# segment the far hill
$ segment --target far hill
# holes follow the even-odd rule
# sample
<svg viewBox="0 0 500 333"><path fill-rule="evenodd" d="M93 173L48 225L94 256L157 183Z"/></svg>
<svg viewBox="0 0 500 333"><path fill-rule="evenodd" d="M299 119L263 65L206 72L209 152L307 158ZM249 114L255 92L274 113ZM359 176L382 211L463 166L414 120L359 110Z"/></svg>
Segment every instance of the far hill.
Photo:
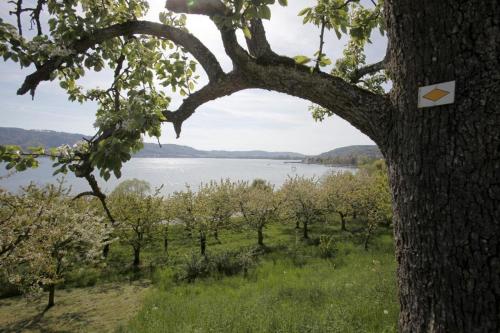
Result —
<svg viewBox="0 0 500 333"><path fill-rule="evenodd" d="M160 145L151 143L145 143L143 149L133 157L182 158L236 158L269 159L302 159L306 156L300 153L288 152L247 151L228 151L218 150L208 151L200 150L187 146L172 144L164 144ZM17 128L0 127L0 144L4 144L17 145L25 149L32 146L42 146L46 148L57 147L65 144L72 145L83 138L90 138L87 135L43 130L28 130Z"/></svg>
<svg viewBox="0 0 500 333"><path fill-rule="evenodd" d="M357 165L365 161L384 158L376 145L354 145L334 149L330 151L314 156L308 157L304 159L304 163L314 163L338 165Z"/></svg>

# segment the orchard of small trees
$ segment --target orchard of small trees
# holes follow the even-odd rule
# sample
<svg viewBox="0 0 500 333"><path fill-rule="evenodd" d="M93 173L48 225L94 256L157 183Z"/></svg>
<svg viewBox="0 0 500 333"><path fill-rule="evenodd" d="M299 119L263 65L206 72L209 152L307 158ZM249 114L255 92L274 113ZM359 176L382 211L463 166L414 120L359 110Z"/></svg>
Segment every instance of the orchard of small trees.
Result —
<svg viewBox="0 0 500 333"><path fill-rule="evenodd" d="M390 222L391 216L386 204L390 201L385 166L382 162L373 168L364 167L355 173L336 173L328 174L320 180L301 177L290 178L278 189L260 178L250 182L232 182L228 179L201 184L194 192L188 187L183 191L162 197L158 189L152 190L149 183L136 179L125 180L117 186L109 196L108 207L115 219L113 224L106 223L106 214L97 201L71 197L62 182L59 186L49 185L42 188L30 185L17 194L1 191L0 211L2 222L0 226L1 271L17 289L30 297L45 289L49 291L49 308L55 304L54 293L57 285L64 285L66 274L81 267L92 266L99 269L99 264L113 259L101 255L104 246L110 246L108 255L112 257L114 249L119 245L131 255L129 261L132 271L140 271L142 266L141 253L147 249L158 250L154 245L160 239L167 247L170 224L183 234L174 237L184 237L187 241L198 245L200 255L207 260L211 258L209 242L224 243L223 231L239 232L244 229L254 232L257 249L265 247L265 229L272 224L281 224L292 230L296 228L305 241L310 238L310 227L312 223L333 223L325 215L337 212L346 203L322 198L334 198L338 193L338 188L342 187L352 207L341 219L335 219L339 229L345 228L346 222L355 218L362 222L362 230L353 231L363 237L366 250L369 237L381 223ZM154 255L163 258L163 265L169 265L166 249ZM324 235L314 235L323 242L331 241L331 237ZM170 246L169 251L177 250Z"/></svg>

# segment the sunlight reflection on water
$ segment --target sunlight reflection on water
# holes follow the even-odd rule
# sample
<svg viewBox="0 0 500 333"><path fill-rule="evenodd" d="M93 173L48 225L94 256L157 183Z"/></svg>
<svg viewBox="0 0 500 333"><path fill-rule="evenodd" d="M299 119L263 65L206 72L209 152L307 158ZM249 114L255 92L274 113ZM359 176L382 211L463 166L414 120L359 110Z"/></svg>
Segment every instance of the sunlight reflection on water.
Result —
<svg viewBox="0 0 500 333"><path fill-rule="evenodd" d="M289 161L260 159L225 159L203 158L134 158L123 166L121 179L117 179L112 176L107 182L99 178L99 183L103 190L110 192L117 184L126 179L136 178L146 180L154 187L164 185L162 192L166 194L183 189L187 183L195 190L200 183L225 178L229 178L234 181L241 180L246 180L250 181L256 178L261 178L269 181L279 187L290 176L299 175L320 177L329 171L342 170L351 170L353 169L310 164L293 163ZM22 172L0 180L0 187L14 192L21 186L27 185L31 180L40 185L50 182L55 182L56 178L52 176L53 169L51 167L52 162L47 159L42 159L39 168ZM72 186L73 193L89 190L88 185L84 180L75 178L72 174L67 174L66 179L67 183ZM3 164L1 166L0 177L7 173Z"/></svg>

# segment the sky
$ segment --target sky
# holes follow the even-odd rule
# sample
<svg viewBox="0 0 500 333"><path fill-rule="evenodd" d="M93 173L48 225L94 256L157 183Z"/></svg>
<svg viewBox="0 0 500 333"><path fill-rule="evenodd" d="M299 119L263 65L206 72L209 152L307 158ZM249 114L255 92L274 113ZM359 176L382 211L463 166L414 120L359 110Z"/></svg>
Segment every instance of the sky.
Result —
<svg viewBox="0 0 500 333"><path fill-rule="evenodd" d="M249 89L203 104L183 125L181 137L176 139L171 124L163 124L160 142L185 145L204 150L249 150L290 151L313 155L346 145L373 144L371 140L347 122L336 116L328 118L321 122L314 122L308 109L310 102L289 95L258 89ZM29 95L17 96L16 92L26 76L32 72L32 68L21 70L17 64L10 62L0 62L0 126L30 129L42 129L87 134L95 134L94 127L96 104L92 103L81 104L68 101L65 93L56 82L42 82L37 89L34 101ZM314 0L290 0L288 7L272 6L272 19L264 22L269 42L276 53L289 56L306 55L311 57L318 48L319 38L319 29L311 25L302 25L302 19L296 15L304 7L313 6ZM207 17L189 14L187 27L190 31L212 50L226 72L231 70L231 62L224 52L218 31ZM383 36L372 36L373 43L366 50L368 64L383 59L387 43ZM332 32L326 35L325 52L334 61L341 56L346 40L339 40ZM103 72L97 73L90 72L79 82L88 88L97 86L106 87L111 81L111 74ZM158 13L164 9L165 0L150 0L150 10L146 19L158 22ZM0 17L6 18L12 5L2 1L0 5ZM175 109L182 101L181 96L173 96L173 102L169 109ZM201 75L199 88L206 83L206 76L199 65ZM239 34L240 44L244 46L243 37ZM149 137L144 141L157 142ZM14 17L9 17L7 21L14 22Z"/></svg>

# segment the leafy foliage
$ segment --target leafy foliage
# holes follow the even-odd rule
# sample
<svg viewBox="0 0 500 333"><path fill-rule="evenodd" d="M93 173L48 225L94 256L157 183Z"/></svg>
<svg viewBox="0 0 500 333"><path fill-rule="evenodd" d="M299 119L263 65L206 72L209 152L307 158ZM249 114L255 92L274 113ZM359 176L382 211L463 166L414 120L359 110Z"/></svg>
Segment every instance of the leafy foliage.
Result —
<svg viewBox="0 0 500 333"><path fill-rule="evenodd" d="M44 288L54 286L63 282L66 275L74 266L89 263L94 263L100 259L102 248L108 238L108 232L102 222L102 218L87 205L72 201L66 196L67 191L61 186L49 185L44 188L38 188L33 185L23 188L20 195L15 196L5 192L1 193L0 210L2 218L0 225L0 267L7 272L10 282L15 285L28 295L36 295Z"/></svg>
<svg viewBox="0 0 500 333"><path fill-rule="evenodd" d="M281 200L271 184L261 179L255 179L250 186L247 182L241 182L238 184L237 197L239 212L242 214L245 224L250 228L257 231L258 235L258 244L263 246L263 230L267 224L271 222L278 217L278 210L281 203Z"/></svg>
<svg viewBox="0 0 500 333"><path fill-rule="evenodd" d="M281 189L281 194L283 197L283 204L281 207L281 213L284 218L295 222L298 229L300 222L303 226L303 237L307 239L308 237L308 225L314 222L321 218L321 213L322 209L319 198L320 196L320 188L317 180L313 178L301 177L297 176L293 178L290 177L286 180Z"/></svg>
<svg viewBox="0 0 500 333"><path fill-rule="evenodd" d="M151 242L157 227L163 220L165 212L165 207L162 198L158 196L158 191L153 195L147 193L150 192L150 186L147 182L136 179L131 179L120 183L111 194L110 199L111 207L117 219L115 228L115 232L121 241L131 246L134 254L134 259L133 263L136 268L140 265L140 254L142 249Z"/></svg>

